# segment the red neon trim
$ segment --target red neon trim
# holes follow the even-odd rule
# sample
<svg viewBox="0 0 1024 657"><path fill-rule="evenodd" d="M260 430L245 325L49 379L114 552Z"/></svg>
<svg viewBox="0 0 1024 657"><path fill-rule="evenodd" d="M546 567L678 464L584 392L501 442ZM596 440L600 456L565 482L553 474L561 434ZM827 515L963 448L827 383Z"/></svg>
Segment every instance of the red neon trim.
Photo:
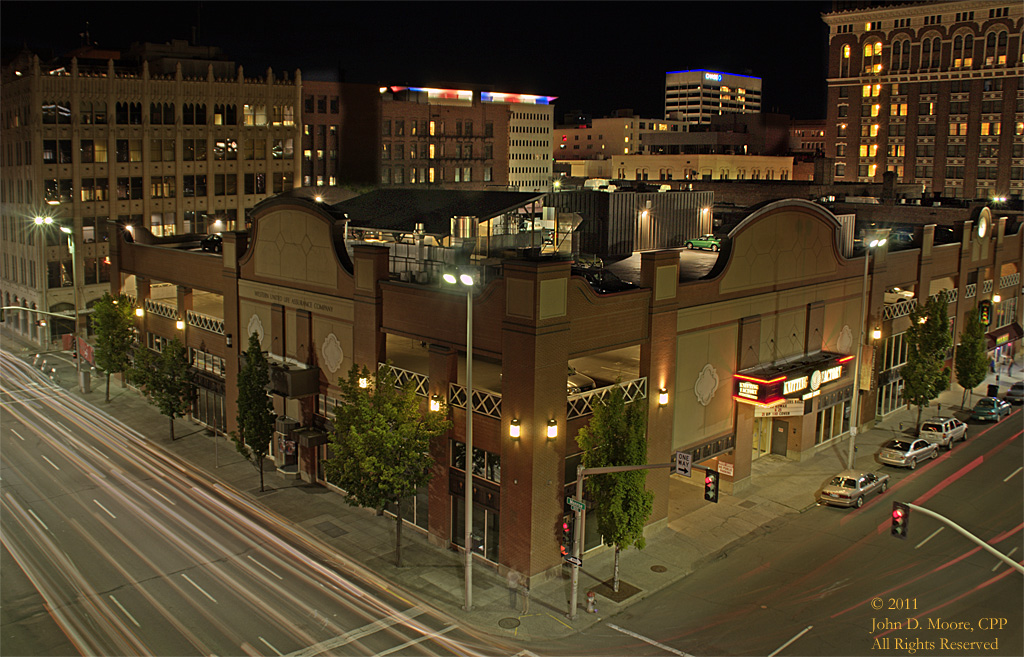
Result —
<svg viewBox="0 0 1024 657"><path fill-rule="evenodd" d="M741 397L737 395L733 395L733 400L753 405L768 408L780 405L788 400L785 398L778 398L771 401L763 403L749 398Z"/></svg>
<svg viewBox="0 0 1024 657"><path fill-rule="evenodd" d="M849 355L838 360L837 362L841 364L849 361L855 358L855 356L853 355Z"/></svg>
<svg viewBox="0 0 1024 657"><path fill-rule="evenodd" d="M738 374L734 374L734 378L752 381L765 384L768 384L786 380L787 376L783 375L770 380L759 379L759 378Z"/></svg>

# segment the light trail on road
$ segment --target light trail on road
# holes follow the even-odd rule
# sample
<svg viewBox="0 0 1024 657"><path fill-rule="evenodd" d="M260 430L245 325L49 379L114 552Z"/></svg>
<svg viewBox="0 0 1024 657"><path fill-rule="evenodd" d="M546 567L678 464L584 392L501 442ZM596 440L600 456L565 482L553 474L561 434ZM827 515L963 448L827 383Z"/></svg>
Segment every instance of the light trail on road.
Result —
<svg viewBox="0 0 1024 657"><path fill-rule="evenodd" d="M479 636L354 563L237 492L204 479L117 420L43 380L30 366L4 353L0 357L0 397L5 453L0 540L42 597L51 616L81 654L306 654L363 654L398 653L414 648L418 654L500 655L516 652L487 637Z"/></svg>

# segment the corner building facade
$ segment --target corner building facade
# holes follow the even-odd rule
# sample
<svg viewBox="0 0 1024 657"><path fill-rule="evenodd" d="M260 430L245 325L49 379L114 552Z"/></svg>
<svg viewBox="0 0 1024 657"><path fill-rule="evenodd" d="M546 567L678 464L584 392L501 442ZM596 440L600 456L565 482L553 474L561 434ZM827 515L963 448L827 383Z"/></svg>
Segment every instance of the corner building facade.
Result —
<svg viewBox="0 0 1024 657"><path fill-rule="evenodd" d="M327 430L337 398L337 381L353 364L374 369L387 360L415 386L424 410L435 395L445 400L454 428L432 444L433 478L402 514L440 548L461 547L464 467L473 466L474 550L481 563L540 579L561 575L560 533L580 456L576 433L589 422L594 406L615 382L648 411L648 463L668 463L677 451L691 452L694 462L719 469L725 494L751 484L751 461L768 452L798 459L835 446L854 425L869 426L875 418L879 360L858 349L863 328L880 325L887 340L905 319L886 312L883 291L912 279L917 289L948 295L950 289L964 290L949 307L958 333L963 313L996 291L1013 304L1012 324L1021 322L1021 229L997 218L992 231L977 231L971 221L959 224L958 241L938 245L929 230L921 231L916 248L874 255L868 273L868 322L859 327L865 260L842 254L839 221L823 207L801 200L776 201L757 210L730 232L711 274L701 280L681 280L678 251L643 252L638 289L599 295L560 258L507 259L483 269L472 294L474 390L465 390L467 295L428 275L406 283L392 269L390 249L377 243L345 243L342 208L281 196L256 208L252 233L226 233L223 255L176 252L154 243L116 241L112 290L141 279L159 279L182 288L216 286L224 298L222 336L215 327L187 326L184 337L190 347L203 342L225 360L228 431L233 430L235 383L246 336L255 332L272 358L272 393L279 418L272 457L283 475L326 484L320 464L328 449ZM673 522L671 498L702 495L696 482L676 481L663 469L648 471L647 483L655 495L651 530ZM505 213L537 212L538 197L527 194L490 203ZM860 378L864 401L859 419L849 408L857 356L872 375ZM565 383L567 368L594 378L596 389L576 393ZM469 216L473 207L438 190L432 203ZM147 315L145 331L174 335L173 320ZM469 460L464 449L466 409L473 411L474 453ZM589 521L585 549L596 549L600 542ZM477 215L481 235L493 213ZM971 277L977 278L973 296L965 293ZM509 431L514 419L521 429L517 438ZM414 221L432 231L430 217Z"/></svg>

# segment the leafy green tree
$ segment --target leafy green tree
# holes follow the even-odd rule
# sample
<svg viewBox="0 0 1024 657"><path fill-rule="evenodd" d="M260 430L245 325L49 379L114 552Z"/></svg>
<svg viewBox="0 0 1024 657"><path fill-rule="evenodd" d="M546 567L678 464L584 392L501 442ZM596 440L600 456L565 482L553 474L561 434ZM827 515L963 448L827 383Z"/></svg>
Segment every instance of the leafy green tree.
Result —
<svg viewBox="0 0 1024 657"><path fill-rule="evenodd" d="M961 342L956 352L955 367L957 381L964 389L964 394L961 406L963 407L973 389L984 381L989 363L987 353L987 346L985 336L985 327L980 323L978 309L971 309L965 316L965 322L961 335Z"/></svg>
<svg viewBox="0 0 1024 657"><path fill-rule="evenodd" d="M402 500L409 497L429 482L433 460L429 452L430 440L450 430L451 422L440 412L422 412L411 381L399 387L394 370L388 365L382 365L374 378L365 367L361 370L354 365L346 379L339 379L341 404L337 406L330 436L332 447L331 455L324 463L327 480L345 491L345 499L350 505L382 510L392 504L396 510L396 565L401 567ZM370 383L365 389L358 384L363 378Z"/></svg>
<svg viewBox="0 0 1024 657"><path fill-rule="evenodd" d="M175 440L174 431L174 419L185 415L190 408L195 395L195 389L189 369L188 357L183 343L176 337L164 346L159 356L147 348L139 349L131 370L133 379L150 401L156 405L162 414L169 418L171 440Z"/></svg>
<svg viewBox="0 0 1024 657"><path fill-rule="evenodd" d="M133 320L133 305L130 299L123 294L114 298L108 292L93 306L92 323L95 333L95 343L94 350L96 365L105 372L106 383L105 402L110 403L110 375L127 372L131 364L131 355L135 342L135 336Z"/></svg>
<svg viewBox="0 0 1024 657"><path fill-rule="evenodd" d="M249 345L244 357L244 364L238 375L237 418L238 431L232 434L237 451L259 471L260 481L260 491L264 492L263 462L269 452L273 437L275 417L271 401L266 392L270 381L268 362L261 348L258 335L254 331L249 338Z"/></svg>
<svg viewBox="0 0 1024 657"><path fill-rule="evenodd" d="M901 370L904 386L904 397L909 404L917 406L918 410L915 433L919 432L922 410L934 399L949 386L950 369L945 365L946 354L953 344L949 329L948 306L943 291L929 299L923 309L919 304L910 315L911 323L904 336L908 346L907 362Z"/></svg>
<svg viewBox="0 0 1024 657"><path fill-rule="evenodd" d="M634 546L639 550L645 547L643 529L652 511L654 493L645 488L647 470L636 470L595 475L585 480L594 508L598 529L605 542L614 546L613 591L619 590L619 559L621 550ZM578 432L576 441L583 450L582 463L585 468L642 465L647 464L646 409L641 403L626 403L623 388L615 387L602 402L596 404L589 425Z"/></svg>

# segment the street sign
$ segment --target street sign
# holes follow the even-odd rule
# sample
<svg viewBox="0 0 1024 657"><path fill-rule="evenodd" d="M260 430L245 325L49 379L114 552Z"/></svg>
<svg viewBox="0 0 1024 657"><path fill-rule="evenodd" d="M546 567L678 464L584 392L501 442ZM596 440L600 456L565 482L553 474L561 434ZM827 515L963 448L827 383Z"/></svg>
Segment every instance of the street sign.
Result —
<svg viewBox="0 0 1024 657"><path fill-rule="evenodd" d="M581 500L577 500L571 497L567 497L566 501L571 510L578 512L583 512L585 508L585 503Z"/></svg>
<svg viewBox="0 0 1024 657"><path fill-rule="evenodd" d="M686 477L691 477L692 454L688 452L679 451L675 453L674 474L679 474Z"/></svg>
<svg viewBox="0 0 1024 657"><path fill-rule="evenodd" d="M579 558L569 555L565 555L564 558L566 562L576 566L581 566L583 561Z"/></svg>

